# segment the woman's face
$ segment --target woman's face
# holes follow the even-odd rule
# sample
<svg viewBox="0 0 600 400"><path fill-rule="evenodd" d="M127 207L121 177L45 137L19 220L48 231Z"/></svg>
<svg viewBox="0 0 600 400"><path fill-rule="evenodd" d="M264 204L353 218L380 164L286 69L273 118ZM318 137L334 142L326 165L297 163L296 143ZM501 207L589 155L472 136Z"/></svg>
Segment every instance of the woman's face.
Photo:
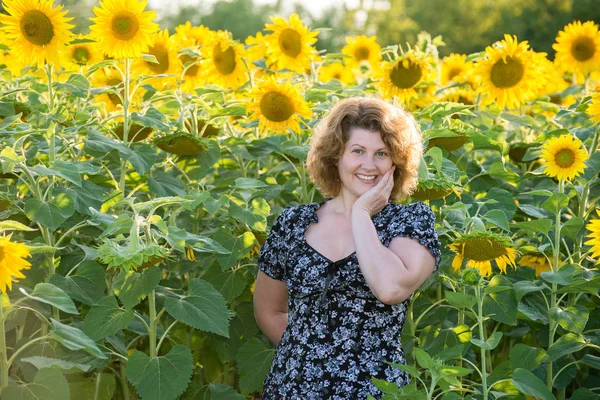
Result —
<svg viewBox="0 0 600 400"><path fill-rule="evenodd" d="M343 153L338 163L338 170L342 185L342 190L350 192L353 196L357 198L374 186L381 180L383 176L393 165L392 158L389 150L383 141L380 133L357 127L350 128L350 138L345 144Z"/></svg>

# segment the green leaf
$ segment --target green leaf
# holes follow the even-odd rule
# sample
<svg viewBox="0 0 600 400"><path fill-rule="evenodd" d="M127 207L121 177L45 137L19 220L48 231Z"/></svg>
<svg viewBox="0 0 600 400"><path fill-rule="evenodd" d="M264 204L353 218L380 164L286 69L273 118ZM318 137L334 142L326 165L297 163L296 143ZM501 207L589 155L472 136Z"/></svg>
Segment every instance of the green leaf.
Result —
<svg viewBox="0 0 600 400"><path fill-rule="evenodd" d="M235 187L239 189L259 189L267 187L268 185L262 181L252 178L237 178L235 181Z"/></svg>
<svg viewBox="0 0 600 400"><path fill-rule="evenodd" d="M83 214L91 215L89 208L91 207L97 210L101 209L104 197L104 192L102 188L89 180L83 180L81 187L73 187L62 189L73 198L75 210Z"/></svg>
<svg viewBox="0 0 600 400"><path fill-rule="evenodd" d="M0 221L0 231L2 230L6 231L7 230L32 231L36 231L38 229L32 228L31 228L17 221L7 220L3 221Z"/></svg>
<svg viewBox="0 0 600 400"><path fill-rule="evenodd" d="M30 298L50 305L70 314L79 314L79 313L73 302L63 290L50 283L38 283L31 294L27 294L24 288L20 288L21 292Z"/></svg>
<svg viewBox="0 0 600 400"><path fill-rule="evenodd" d="M427 369L431 369L435 367L433 360L429 354L424 350L419 348L414 348L413 353L417 362L421 368Z"/></svg>
<svg viewBox="0 0 600 400"><path fill-rule="evenodd" d="M137 392L143 400L175 400L184 392L188 385L194 369L192 353L185 345L176 345L164 356L160 356L151 358L142 352L136 351L129 359L126 369L126 375L128 379L136 389Z"/></svg>
<svg viewBox="0 0 600 400"><path fill-rule="evenodd" d="M586 354L585 356L584 354L582 361L589 366L594 367L592 368L600 369L600 357L595 356L590 354Z"/></svg>
<svg viewBox="0 0 600 400"><path fill-rule="evenodd" d="M40 356L33 356L20 359L21 362L29 363L33 365L40 370L44 368L53 368L65 373L88 372L91 368L91 366L87 364L82 364L71 362L66 360L51 358Z"/></svg>
<svg viewBox="0 0 600 400"><path fill-rule="evenodd" d="M477 299L473 296L465 293L457 292L446 291L445 296L449 304L456 307L461 308L472 309L475 304L477 303Z"/></svg>
<svg viewBox="0 0 600 400"><path fill-rule="evenodd" d="M470 342L479 347L485 350L492 350L497 347L503 335L503 333L498 331L491 334L485 342L479 339L473 339L475 338L470 339Z"/></svg>
<svg viewBox="0 0 600 400"><path fill-rule="evenodd" d="M593 296L597 295L600 288L600 275L596 275L590 280L584 278L580 279L575 279L566 286L562 288L557 291L558 294L569 293L588 293Z"/></svg>
<svg viewBox="0 0 600 400"><path fill-rule="evenodd" d="M236 358L239 375L239 385L242 395L246 396L250 393L261 389L266 376L270 369L274 356L274 350L266 348L263 342L256 338L250 338L240 349Z"/></svg>
<svg viewBox="0 0 600 400"><path fill-rule="evenodd" d="M588 320L589 315L589 311L586 307L579 305L574 305L563 309L556 307L549 310L550 317L557 321L562 328L571 332L578 333L582 333L585 326Z"/></svg>
<svg viewBox="0 0 600 400"><path fill-rule="evenodd" d="M86 77L82 75L78 74L70 74L66 82L54 82L53 87L58 91L65 92L65 96L73 96L78 98L87 99L90 89L90 83Z"/></svg>
<svg viewBox="0 0 600 400"><path fill-rule="evenodd" d="M82 181L79 171L71 163L59 160L56 160L54 164L50 169L42 165L37 165L29 168L37 174L43 176L58 176L76 185L81 187Z"/></svg>
<svg viewBox="0 0 600 400"><path fill-rule="evenodd" d="M555 398L551 391L547 388L546 384L531 372L522 368L518 368L514 370L513 377L511 380L514 385L521 393L545 400L555 400Z"/></svg>
<svg viewBox="0 0 600 400"><path fill-rule="evenodd" d="M90 338L81 330L71 326L63 324L51 318L51 321L53 325L53 329L51 333L51 337L71 350L82 350L98 358L107 359L107 357L97 346L91 338Z"/></svg>
<svg viewBox="0 0 600 400"><path fill-rule="evenodd" d="M24 385L7 386L2 390L1 395L2 400L68 400L71 398L68 384L66 379L60 371L52 368L44 368L37 372L32 382Z"/></svg>
<svg viewBox="0 0 600 400"><path fill-rule="evenodd" d="M232 216L241 222L247 224L252 229L261 232L266 232L267 222L267 217L270 212L270 207L264 198L257 198L252 200L249 208L243 208L231 201L229 210L231 216Z"/></svg>
<svg viewBox="0 0 600 400"><path fill-rule="evenodd" d="M568 264L562 266L556 273L552 271L545 271L540 274L541 278L550 283L553 283L561 285L568 285L574 281L574 277L576 273L574 265Z"/></svg>
<svg viewBox="0 0 600 400"><path fill-rule="evenodd" d="M171 176L161 171L154 172L153 170L153 175L149 178L148 183L150 190L157 195L161 197L174 196L185 196L186 194L183 183L182 184L181 180Z"/></svg>
<svg viewBox="0 0 600 400"><path fill-rule="evenodd" d="M112 400L115 392L117 383L115 375L112 373L103 373L99 375L100 381L97 382L98 375L87 377L80 375L69 377L69 386L72 398L77 399ZM96 387L98 383L97 398L96 395Z"/></svg>
<svg viewBox="0 0 600 400"><path fill-rule="evenodd" d="M168 313L174 318L188 325L201 330L214 333L229 338L228 325L228 309L224 298L212 285L205 281L197 278L191 280L188 292L185 296L174 295L165 299L165 307Z"/></svg>
<svg viewBox="0 0 600 400"><path fill-rule="evenodd" d="M583 219L579 217L573 217L566 222L566 223L562 225L560 231L562 235L572 238L575 238L582 229L585 223Z"/></svg>
<svg viewBox="0 0 600 400"><path fill-rule="evenodd" d="M519 281L514 283L514 287L518 301L520 301L525 295L536 292L541 291L548 288L544 283L539 287L536 283L529 281Z"/></svg>
<svg viewBox="0 0 600 400"><path fill-rule="evenodd" d="M510 358L511 366L513 370L517 368L523 368L528 370L532 370L541 364L542 359L546 353L544 349L539 348L531 347L522 343L518 343L511 349L510 354Z"/></svg>
<svg viewBox="0 0 600 400"><path fill-rule="evenodd" d="M86 260L78 266L75 274L67 277L65 277L55 274L50 278L50 282L64 291L74 299L89 305L95 304L104 296L106 285L104 271L102 267L97 262Z"/></svg>
<svg viewBox="0 0 600 400"><path fill-rule="evenodd" d="M546 354L543 358L542 362L554 361L560 358L565 355L569 354L574 353L584 348L587 344L581 335L576 334L572 333L567 334L562 336L547 350Z"/></svg>
<svg viewBox="0 0 600 400"><path fill-rule="evenodd" d="M214 264L202 277L218 290L225 298L227 302L232 303L240 295L241 295L247 285L247 278L241 271L234 269L230 269L226 271L222 271Z"/></svg>
<svg viewBox="0 0 600 400"><path fill-rule="evenodd" d="M511 325L516 325L518 305L516 294L512 284L508 279L500 275L495 275L490 281L488 285L485 289L486 296L484 297L483 308L484 314L497 321Z"/></svg>
<svg viewBox="0 0 600 400"><path fill-rule="evenodd" d="M223 246L223 247L231 252L230 254L222 255L217 255L217 259L223 271L231 269L235 267L238 260L247 256L254 246L256 242L256 240L252 232L246 232L243 234L236 237L223 228L218 231L211 237Z"/></svg>
<svg viewBox="0 0 600 400"><path fill-rule="evenodd" d="M392 363L384 360L384 362L394 367L406 372L412 376L415 377L419 377L420 373L417 368L414 367L410 365L404 364Z"/></svg>
<svg viewBox="0 0 600 400"><path fill-rule="evenodd" d="M127 311L118 306L116 298L112 295L104 298L97 304L93 306L84 319L82 327L84 332L91 338L96 341L104 338L109 335L113 334L127 327L133 319L134 315L132 311Z"/></svg>
<svg viewBox="0 0 600 400"><path fill-rule="evenodd" d="M73 214L74 210L74 205L73 200L67 193L62 193L50 202L43 202L36 198L30 198L25 201L25 212L28 218L54 231L61 226L63 222Z"/></svg>
<svg viewBox="0 0 600 400"><path fill-rule="evenodd" d="M547 235L553 225L553 221L549 219L539 219L535 220L518 222L514 224L517 227L522 229L531 234L540 233Z"/></svg>
<svg viewBox="0 0 600 400"><path fill-rule="evenodd" d="M161 273L159 268L154 265L141 273L136 272L132 270L127 272L122 270L114 280L112 286L112 290L127 309L131 309L137 305L143 299L158 286L161 278Z"/></svg>
<svg viewBox="0 0 600 400"><path fill-rule="evenodd" d="M157 153L155 148L149 144L145 143L131 143L130 146L130 150L122 155L122 157L130 162L136 171L140 174L144 174L150 170L157 158Z"/></svg>
<svg viewBox="0 0 600 400"><path fill-rule="evenodd" d="M542 208L550 212L555 215L567 207L569 199L568 196L562 193L553 193L552 196L543 203L542 204Z"/></svg>
<svg viewBox="0 0 600 400"><path fill-rule="evenodd" d="M164 122L165 116L161 112L154 108L151 108L147 110L145 115L142 115L135 112L131 114L131 119L133 123L146 127L152 128L153 130L165 132L169 132L169 126Z"/></svg>
<svg viewBox="0 0 600 400"><path fill-rule="evenodd" d="M572 400L599 400L600 398L600 394L597 394L590 390L586 388L578 388L573 394L573 396L569 399ZM600 153L594 153L596 154L600 154Z"/></svg>
<svg viewBox="0 0 600 400"><path fill-rule="evenodd" d="M508 232L510 232L509 224L506 215L503 211L499 210L493 210L486 213L483 217L483 219Z"/></svg>

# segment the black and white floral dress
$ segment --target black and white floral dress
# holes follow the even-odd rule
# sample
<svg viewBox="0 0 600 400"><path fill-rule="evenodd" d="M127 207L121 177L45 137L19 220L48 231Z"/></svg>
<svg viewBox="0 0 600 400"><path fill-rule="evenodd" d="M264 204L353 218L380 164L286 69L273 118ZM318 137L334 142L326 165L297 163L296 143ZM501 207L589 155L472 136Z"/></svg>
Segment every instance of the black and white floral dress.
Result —
<svg viewBox="0 0 600 400"><path fill-rule="evenodd" d="M406 363L400 340L408 305L413 295L400 304L387 305L379 301L370 290L360 270L356 252L335 262L323 256L306 242L304 234L311 222L318 222L317 211L328 199L321 202L285 208L276 220L260 252L258 268L272 278L285 282L288 290L288 324L277 347L273 362L265 380L261 400L366 399L369 393L379 400L383 394L371 382L371 376L403 386L410 382L408 374L383 362ZM435 216L429 207L421 202L404 205L391 202L372 218L381 242L387 247L394 237L403 236L416 239L429 250L436 260L434 272L438 269L440 260L440 244L435 227Z"/></svg>

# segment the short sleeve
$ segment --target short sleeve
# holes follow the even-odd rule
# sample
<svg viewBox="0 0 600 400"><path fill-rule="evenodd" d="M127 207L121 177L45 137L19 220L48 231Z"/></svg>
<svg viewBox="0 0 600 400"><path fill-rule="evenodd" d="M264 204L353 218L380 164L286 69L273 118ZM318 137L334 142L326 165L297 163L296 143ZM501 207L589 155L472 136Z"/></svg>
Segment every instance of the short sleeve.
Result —
<svg viewBox="0 0 600 400"><path fill-rule="evenodd" d="M286 221L287 207L277 218L270 230L266 240L260 250L258 262L259 270L265 273L271 278L283 281L285 273L285 231L287 228Z"/></svg>
<svg viewBox="0 0 600 400"><path fill-rule="evenodd" d="M421 202L401 206L394 210L388 226L389 242L395 237L399 236L412 238L417 240L422 245L424 245L435 258L435 266L433 272L437 271L441 258L440 246L441 246L435 226L435 216L430 207Z"/></svg>

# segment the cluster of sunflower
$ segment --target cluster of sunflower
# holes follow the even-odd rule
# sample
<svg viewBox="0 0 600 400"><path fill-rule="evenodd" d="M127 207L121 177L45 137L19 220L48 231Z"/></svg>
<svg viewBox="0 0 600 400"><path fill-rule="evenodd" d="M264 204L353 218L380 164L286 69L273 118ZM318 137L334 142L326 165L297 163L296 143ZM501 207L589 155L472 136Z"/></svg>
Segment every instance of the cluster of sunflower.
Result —
<svg viewBox="0 0 600 400"><path fill-rule="evenodd" d="M145 11L146 0L103 0L95 8L89 35L73 37L72 26L62 6L53 8L51 0L5 0L3 4L6 14L0 14L0 40L9 50L0 54L0 62L15 76L19 77L26 66L52 65L64 75L94 71L89 77L95 87L119 88L98 93L97 102L106 103L105 112L120 114L124 106L142 109L153 97L142 95L142 81L159 91L176 91L193 99L197 89L209 85L219 86L224 94L245 106L245 119L230 121L244 130L257 126L260 135L303 131L314 114L304 95L316 82L337 82L350 87L357 85L366 92L373 92L414 109L445 101L499 109L521 107L535 99L560 93L575 82L584 83L593 91L600 80L600 32L593 22L573 22L558 34L554 47L557 55L552 63L545 54L533 51L526 42L509 35L485 49L483 53L470 56L453 54L440 60L430 46L407 48L392 46L382 50L375 37L348 37L340 55L325 58L315 48L318 32L310 30L295 13L287 19L274 15L263 31L239 43L227 31L213 31L203 26L179 25L172 35L152 21L157 17L153 11ZM459 270L465 258L486 276L491 273L491 260L504 272L507 264L514 266L517 253L503 237L493 234L466 234L449 245L457 254L452 266ZM588 155L579 139L565 135L550 139L545 145L541 159L547 175L562 180L570 180L583 172ZM595 123L600 123L600 94L594 93L587 110ZM451 184L425 188L443 196L453 192ZM132 81L117 67L124 63L131 66ZM136 140L142 140L149 134L141 129L131 129ZM566 96L558 99L564 106L573 101ZM592 236L591 244L598 245L599 236ZM124 91L131 94L124 105ZM102 64L112 59L113 65Z"/></svg>

